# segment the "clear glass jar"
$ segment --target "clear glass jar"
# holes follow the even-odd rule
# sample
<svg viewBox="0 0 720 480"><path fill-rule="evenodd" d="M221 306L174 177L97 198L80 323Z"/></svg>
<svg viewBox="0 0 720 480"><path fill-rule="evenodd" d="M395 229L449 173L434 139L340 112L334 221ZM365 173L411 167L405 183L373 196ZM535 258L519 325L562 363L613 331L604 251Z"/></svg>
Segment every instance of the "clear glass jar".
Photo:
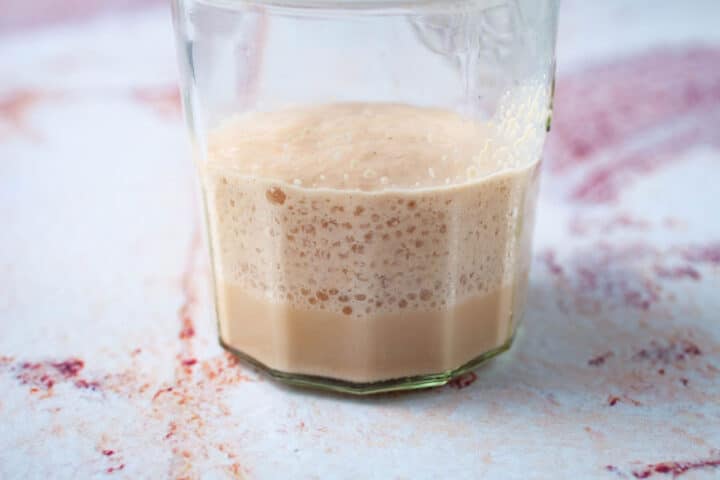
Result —
<svg viewBox="0 0 720 480"><path fill-rule="evenodd" d="M213 272L220 341L224 347L285 382L355 393L368 393L440 385L509 348L525 305L540 156L550 123L558 1L552 0L174 0L173 9L181 70L183 100L201 180Z"/></svg>

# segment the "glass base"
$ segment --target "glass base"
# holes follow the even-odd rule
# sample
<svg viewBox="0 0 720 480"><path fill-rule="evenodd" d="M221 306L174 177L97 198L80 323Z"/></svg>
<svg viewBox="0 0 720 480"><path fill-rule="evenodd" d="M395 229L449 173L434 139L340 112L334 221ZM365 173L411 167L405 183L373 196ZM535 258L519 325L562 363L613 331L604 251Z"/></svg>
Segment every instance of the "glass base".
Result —
<svg viewBox="0 0 720 480"><path fill-rule="evenodd" d="M472 370L510 348L514 340L514 333L504 344L477 357L455 369L439 373L420 375L366 383L358 383L327 377L283 372L270 368L252 357L226 344L220 338L220 345L243 361L249 363L274 379L289 385L356 395L366 395L389 392L421 389L442 386L459 376Z"/></svg>

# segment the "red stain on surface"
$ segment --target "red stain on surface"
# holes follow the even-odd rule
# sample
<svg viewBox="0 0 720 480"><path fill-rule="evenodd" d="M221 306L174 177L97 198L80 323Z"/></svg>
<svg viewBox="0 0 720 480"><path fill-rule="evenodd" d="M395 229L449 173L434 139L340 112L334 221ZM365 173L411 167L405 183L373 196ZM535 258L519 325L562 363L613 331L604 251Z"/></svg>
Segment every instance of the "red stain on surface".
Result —
<svg viewBox="0 0 720 480"><path fill-rule="evenodd" d="M448 381L448 386L458 389L463 389L468 387L472 385L478 378L476 373L471 371L472 372L467 372L459 376L454 378L449 382Z"/></svg>
<svg viewBox="0 0 720 480"><path fill-rule="evenodd" d="M574 300L577 304L594 305L596 313L600 309L610 309L624 306L635 310L648 311L658 304L673 297L672 290L668 289L668 282L688 280L699 282L702 278L702 267L709 265L720 265L720 246L713 244L703 246L691 245L677 245L660 250L651 244L635 243L623 243L615 244L602 241L574 251L560 266L551 250L539 255L539 260L553 275L562 277L562 286L572 295L558 297L558 305L563 309L568 297Z"/></svg>
<svg viewBox="0 0 720 480"><path fill-rule="evenodd" d="M555 276L559 276L563 275L564 271L561 265L557 261L555 252L551 250L544 251L544 253L540 255L540 259L544 264L548 271Z"/></svg>
<svg viewBox="0 0 720 480"><path fill-rule="evenodd" d="M607 401L609 406L613 407L619 403L626 403L630 404L634 406L642 406L641 402L638 401L625 395L621 397L614 395L609 395Z"/></svg>
<svg viewBox="0 0 720 480"><path fill-rule="evenodd" d="M704 119L703 124L677 136L657 143L647 149L618 155L612 160L592 168L576 186L570 191L570 199L587 203L607 203L617 200L621 190L633 180L682 159L680 153L695 145L704 143L711 144L720 143L716 133L704 123L716 124L720 118L720 114L716 117Z"/></svg>
<svg viewBox="0 0 720 480"><path fill-rule="evenodd" d="M106 456L111 456L115 453L114 450L106 449L104 450L102 450L102 454Z"/></svg>
<svg viewBox="0 0 720 480"><path fill-rule="evenodd" d="M570 221L570 231L574 234L580 236L591 234L611 234L620 231L634 230L635 231L644 231L650 229L650 224L648 221L634 217L626 213L621 213L605 219L597 219L578 216L573 217Z"/></svg>
<svg viewBox="0 0 720 480"><path fill-rule="evenodd" d="M22 385L31 385L31 392L37 392L41 390L48 391L52 389L57 383L71 383L78 388L96 390L100 389L100 382L77 378L79 374L84 368L84 363L81 359L75 358L72 358L62 361L22 362L15 366L16 378Z"/></svg>
<svg viewBox="0 0 720 480"><path fill-rule="evenodd" d="M681 159L681 153L698 144L720 145L716 127L720 118L720 50L709 48L665 49L646 52L558 78L553 119L553 134L549 139L549 167L556 175L579 169L581 180L569 190L569 199L588 203L607 203L617 199L622 189L635 179Z"/></svg>
<svg viewBox="0 0 720 480"><path fill-rule="evenodd" d="M614 353L611 351L609 351L605 353L592 358L588 361L588 365L596 367L599 366L603 365L606 361L608 359L614 356Z"/></svg>
<svg viewBox="0 0 720 480"><path fill-rule="evenodd" d="M179 338L185 340L194 337L195 333L194 324L193 326L192 320L190 316L183 315L182 317L183 323L183 327L179 334Z"/></svg>
<svg viewBox="0 0 720 480"><path fill-rule="evenodd" d="M614 473L620 476L624 476L622 472L621 472L619 468L613 465L606 465L604 469L608 472Z"/></svg>
<svg viewBox="0 0 720 480"><path fill-rule="evenodd" d="M679 279L688 278L694 280L700 280L701 276L699 272L692 266L687 265L685 266L679 266L670 268L659 266L655 266L655 272L660 278L673 279Z"/></svg>
<svg viewBox="0 0 720 480"><path fill-rule="evenodd" d="M638 361L647 361L654 365L670 365L679 363L684 361L691 357L696 357L702 355L702 351L695 343L688 340L671 340L663 343L656 341L652 341L648 347L640 350L633 356L633 360Z"/></svg>
<svg viewBox="0 0 720 480"><path fill-rule="evenodd" d="M167 387L157 391L153 396L152 399L152 401L154 401L162 395L169 392L172 392L174 388L172 387Z"/></svg>
<svg viewBox="0 0 720 480"><path fill-rule="evenodd" d="M73 377L77 375L84 367L84 363L81 359L73 358L61 362L51 363L52 367L53 367L62 375L66 378Z"/></svg>
<svg viewBox="0 0 720 480"><path fill-rule="evenodd" d="M196 274L196 260L201 244L199 232L195 232L192 237L187 256L186 265L180 280L182 293L184 298L181 306L179 310L179 315L181 323L181 329L179 333L179 338L185 340L191 339L195 334L195 329L192 316L192 312L196 305L198 298L194 282Z"/></svg>
<svg viewBox="0 0 720 480"><path fill-rule="evenodd" d="M237 463L233 463L230 467L229 469L231 474L236 478L242 478L242 472L243 470L241 464Z"/></svg>
<svg viewBox="0 0 720 480"><path fill-rule="evenodd" d="M720 265L720 243L703 246L697 246L685 248L684 255L685 259L691 262L706 263L714 265Z"/></svg>
<svg viewBox="0 0 720 480"><path fill-rule="evenodd" d="M9 129L18 132L27 131L26 119L30 112L37 104L49 95L39 90L29 89L20 89L0 95L0 127L3 124L7 125Z"/></svg>
<svg viewBox="0 0 720 480"><path fill-rule="evenodd" d="M152 109L157 113L163 116L170 117L176 117L180 115L181 111L181 99L179 89L176 85L168 85L164 86L137 88L133 90L132 97L135 101Z"/></svg>
<svg viewBox="0 0 720 480"><path fill-rule="evenodd" d="M171 422L169 427L168 431L164 437L166 439L168 439L174 435L177 430L177 425L175 422Z"/></svg>
<svg viewBox="0 0 720 480"><path fill-rule="evenodd" d="M669 462L664 462L647 465L644 469L632 471L632 475L636 478L641 479L649 478L656 474L671 475L675 478L694 470L712 470L720 467L720 458L715 459L711 459L694 461L680 462L673 461Z"/></svg>
<svg viewBox="0 0 720 480"><path fill-rule="evenodd" d="M108 473L112 473L114 472L123 470L125 468L125 464L121 464L118 466L114 467L110 467L106 469L107 474Z"/></svg>
<svg viewBox="0 0 720 480"><path fill-rule="evenodd" d="M558 78L554 106L552 143L557 155L551 163L552 170L561 171L588 162L592 156L609 147L616 146L639 134L677 118L720 103L720 50L708 48L670 49L648 51L628 58L621 59Z"/></svg>
<svg viewBox="0 0 720 480"><path fill-rule="evenodd" d="M579 251L566 263L568 285L574 292L577 300L594 300L600 302L604 308L623 306L641 310L648 310L661 299L660 294L663 288L651 278L642 274L643 262L658 255L652 247L641 244L634 244L618 246L602 243L593 246L586 250Z"/></svg>
<svg viewBox="0 0 720 480"><path fill-rule="evenodd" d="M74 382L75 386L81 389L85 389L92 390L94 391L99 389L101 385L100 382L96 381L89 381L84 379L80 379Z"/></svg>
<svg viewBox="0 0 720 480"><path fill-rule="evenodd" d="M185 359L181 361L181 364L184 366L192 366L196 364L197 363L197 359L193 358L188 358L190 359Z"/></svg>

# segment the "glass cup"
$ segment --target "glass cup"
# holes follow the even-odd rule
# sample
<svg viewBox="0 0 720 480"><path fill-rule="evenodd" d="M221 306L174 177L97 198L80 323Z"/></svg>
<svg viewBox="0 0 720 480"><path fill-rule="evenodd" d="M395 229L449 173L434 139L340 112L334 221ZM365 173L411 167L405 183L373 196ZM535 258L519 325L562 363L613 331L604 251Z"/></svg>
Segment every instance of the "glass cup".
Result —
<svg viewBox="0 0 720 480"><path fill-rule="evenodd" d="M509 348L525 307L540 158L551 119L558 1L549 0L173 0L173 11L181 74L182 96L201 184L214 281L215 303L221 345L283 382L353 393L368 393L438 386Z"/></svg>

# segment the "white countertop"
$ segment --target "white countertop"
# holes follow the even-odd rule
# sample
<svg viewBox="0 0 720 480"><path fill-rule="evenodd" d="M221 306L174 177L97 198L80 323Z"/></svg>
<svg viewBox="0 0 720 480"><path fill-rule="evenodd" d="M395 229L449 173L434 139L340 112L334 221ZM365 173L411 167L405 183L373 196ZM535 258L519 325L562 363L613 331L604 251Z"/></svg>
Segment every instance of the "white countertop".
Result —
<svg viewBox="0 0 720 480"><path fill-rule="evenodd" d="M528 311L513 350L451 386L417 393L351 398L287 388L236 362L219 347L208 294L207 259L200 238L189 146L179 112L174 47L167 8L152 7L0 34L0 393L0 478L382 478L404 479L465 478L720 478L720 126L720 2L710 1L565 1L558 50L559 75L553 130L544 165Z"/></svg>

